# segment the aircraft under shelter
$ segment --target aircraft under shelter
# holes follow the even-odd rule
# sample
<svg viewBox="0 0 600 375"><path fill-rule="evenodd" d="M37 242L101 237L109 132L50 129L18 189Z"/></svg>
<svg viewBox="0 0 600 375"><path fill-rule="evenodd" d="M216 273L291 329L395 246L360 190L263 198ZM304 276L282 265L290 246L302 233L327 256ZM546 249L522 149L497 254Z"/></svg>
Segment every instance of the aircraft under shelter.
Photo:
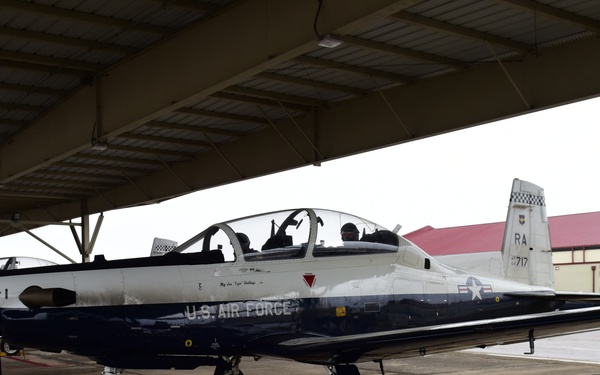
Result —
<svg viewBox="0 0 600 375"><path fill-rule="evenodd" d="M502 247L499 256L499 273L489 273L486 266L462 270L439 262L409 240L369 220L351 214L330 210L303 208L265 213L214 224L164 255L111 261L97 255L93 262L2 270L0 276L4 291L0 303L0 331L6 344L55 352L64 351L90 358L105 367L104 374L120 374L125 369L195 369L202 366L214 366L214 375L239 375L245 359L281 358L324 367L328 375L359 375L358 362L378 362L383 375L386 360L528 341L532 355L536 339L600 329L600 293L556 292L544 189L532 183L516 179L512 183ZM528 238L527 244L515 238Z"/></svg>
<svg viewBox="0 0 600 375"><path fill-rule="evenodd" d="M0 205L0 236L81 217L77 242L84 262L90 259L96 231L89 228L88 215L115 209L158 202L196 191L338 158L598 96L600 92L600 3L594 0L550 1L497 0L369 0L218 0L178 1L138 0L89 0L32 2L15 0L0 3Z"/></svg>

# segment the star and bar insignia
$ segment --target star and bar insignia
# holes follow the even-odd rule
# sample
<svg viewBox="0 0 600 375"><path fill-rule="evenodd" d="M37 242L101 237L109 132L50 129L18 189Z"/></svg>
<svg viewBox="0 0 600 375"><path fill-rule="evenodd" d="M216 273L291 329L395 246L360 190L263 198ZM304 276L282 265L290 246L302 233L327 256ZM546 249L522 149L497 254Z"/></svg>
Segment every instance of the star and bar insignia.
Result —
<svg viewBox="0 0 600 375"><path fill-rule="evenodd" d="M477 278L473 277L469 277L467 280L465 285L459 285L458 290L459 294L468 294L471 298L472 301L477 300L483 300L482 293L493 293L492 285L483 285Z"/></svg>

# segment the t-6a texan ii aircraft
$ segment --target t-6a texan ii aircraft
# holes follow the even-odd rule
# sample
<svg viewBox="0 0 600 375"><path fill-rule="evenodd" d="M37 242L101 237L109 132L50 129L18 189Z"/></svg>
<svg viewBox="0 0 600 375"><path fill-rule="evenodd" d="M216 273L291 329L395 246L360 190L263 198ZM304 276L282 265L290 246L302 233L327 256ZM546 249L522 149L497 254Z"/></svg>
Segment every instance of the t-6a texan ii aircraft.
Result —
<svg viewBox="0 0 600 375"><path fill-rule="evenodd" d="M169 368L192 369L201 366L215 366L216 375L240 374L241 357L274 356L322 366L332 375L358 374L357 362L374 361L383 366L385 360L508 343L529 342L533 353L535 339L600 328L600 307L561 309L567 300L595 300L599 295L562 293L553 291L553 270L543 189L529 182L513 180L502 251L497 263L503 277L459 270L440 263L410 241L370 221L346 213L316 209L300 209L268 213L215 224L163 256L107 261L98 256L92 263L3 271L0 275L0 330L8 344L52 351L64 350L92 358L111 369Z"/></svg>

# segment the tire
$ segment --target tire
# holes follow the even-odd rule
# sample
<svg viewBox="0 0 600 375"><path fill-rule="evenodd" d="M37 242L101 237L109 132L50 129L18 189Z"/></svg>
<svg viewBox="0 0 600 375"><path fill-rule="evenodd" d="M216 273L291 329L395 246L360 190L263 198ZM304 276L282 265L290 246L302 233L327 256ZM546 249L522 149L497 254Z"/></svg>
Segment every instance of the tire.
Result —
<svg viewBox="0 0 600 375"><path fill-rule="evenodd" d="M12 346L3 340L1 342L1 347L2 351L6 353L8 356L12 356L17 354L20 352L21 348L13 346Z"/></svg>

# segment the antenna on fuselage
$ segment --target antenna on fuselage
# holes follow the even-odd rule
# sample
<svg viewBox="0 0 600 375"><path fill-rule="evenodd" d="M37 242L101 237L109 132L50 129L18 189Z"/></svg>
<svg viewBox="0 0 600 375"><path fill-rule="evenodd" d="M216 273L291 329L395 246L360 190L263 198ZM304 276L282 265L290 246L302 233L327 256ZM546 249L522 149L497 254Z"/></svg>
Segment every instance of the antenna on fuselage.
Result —
<svg viewBox="0 0 600 375"><path fill-rule="evenodd" d="M398 234L399 230L400 231L402 227L400 224L396 224L396 225L393 230L393 233Z"/></svg>

